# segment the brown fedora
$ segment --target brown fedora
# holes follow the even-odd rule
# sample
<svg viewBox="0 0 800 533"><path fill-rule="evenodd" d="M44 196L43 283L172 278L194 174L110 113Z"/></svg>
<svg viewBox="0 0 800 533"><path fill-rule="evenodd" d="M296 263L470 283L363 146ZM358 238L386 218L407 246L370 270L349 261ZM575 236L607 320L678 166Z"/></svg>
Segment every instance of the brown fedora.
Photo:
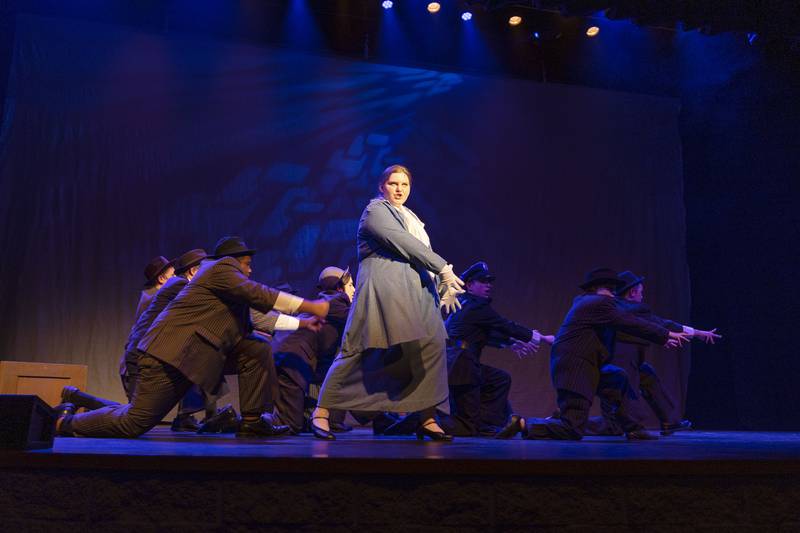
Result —
<svg viewBox="0 0 800 533"><path fill-rule="evenodd" d="M172 261L162 256L157 256L150 261L146 266L144 270L144 275L147 280L144 285L145 287L149 287L155 284L159 275L163 273L168 267L172 266Z"/></svg>
<svg viewBox="0 0 800 533"><path fill-rule="evenodd" d="M615 291L617 295L622 295L628 290L643 282L646 278L643 276L638 276L630 271L625 271L618 274L618 278L620 278L624 283Z"/></svg>
<svg viewBox="0 0 800 533"><path fill-rule="evenodd" d="M177 275L181 275L207 258L207 253L202 249L193 249L183 254L174 261L175 273Z"/></svg>
<svg viewBox="0 0 800 533"><path fill-rule="evenodd" d="M616 271L608 268L597 268L587 273L583 283L579 287L584 290L587 290L597 285L608 284L615 288L622 286L625 282L619 278Z"/></svg>

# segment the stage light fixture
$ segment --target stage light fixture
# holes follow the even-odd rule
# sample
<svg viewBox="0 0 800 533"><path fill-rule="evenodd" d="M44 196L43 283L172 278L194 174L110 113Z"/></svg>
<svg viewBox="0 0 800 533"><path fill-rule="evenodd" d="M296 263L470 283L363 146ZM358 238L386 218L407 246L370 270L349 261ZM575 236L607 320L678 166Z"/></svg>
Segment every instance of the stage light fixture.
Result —
<svg viewBox="0 0 800 533"><path fill-rule="evenodd" d="M438 2L429 2L427 6L427 10L431 13L436 13L440 10L441 6Z"/></svg>
<svg viewBox="0 0 800 533"><path fill-rule="evenodd" d="M514 16L510 17L508 21L508 24L512 26L517 26L521 24L522 20L523 19L519 16Z"/></svg>
<svg viewBox="0 0 800 533"><path fill-rule="evenodd" d="M461 17L463 21L468 21L472 19L472 13L468 11L466 11L462 13Z"/></svg>
<svg viewBox="0 0 800 533"><path fill-rule="evenodd" d="M594 37L599 34L600 29L596 26L590 26L586 31L586 35L589 37Z"/></svg>
<svg viewBox="0 0 800 533"><path fill-rule="evenodd" d="M381 4L384 9L391 9L393 6L393 1L391 0L384 0Z"/></svg>
<svg viewBox="0 0 800 533"><path fill-rule="evenodd" d="M539 40L541 39L541 35L540 32L536 31L532 34L533 39L538 41Z"/></svg>

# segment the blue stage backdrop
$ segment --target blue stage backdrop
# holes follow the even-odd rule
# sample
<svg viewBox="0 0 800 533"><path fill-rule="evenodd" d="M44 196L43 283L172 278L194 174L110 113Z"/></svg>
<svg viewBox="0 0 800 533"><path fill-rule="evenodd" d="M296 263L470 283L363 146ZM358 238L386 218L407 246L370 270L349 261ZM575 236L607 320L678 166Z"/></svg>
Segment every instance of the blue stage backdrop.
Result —
<svg viewBox="0 0 800 533"><path fill-rule="evenodd" d="M132 322L145 263L155 255L175 256L195 246L211 250L218 237L237 233L260 250L254 262L254 279L271 284L286 281L311 296L319 269L331 264L356 268L355 231L362 208L376 192L376 176L390 163L406 163L415 174L409 206L426 222L434 248L460 271L481 258L497 273L495 306L503 315L547 333L555 333L586 270L601 265L647 275L646 299L664 316L687 322L690 299L677 102L670 99L382 65L247 46L138 33L115 27L24 17L19 18L3 128L0 185L0 308L2 312L0 355L3 359L89 364L91 390L108 397L122 399L116 365ZM514 374L512 398L516 411L536 415L550 414L555 402L549 376L549 350L519 361L512 352L490 350L485 360ZM681 408L689 369L689 353L654 350L653 362Z"/></svg>

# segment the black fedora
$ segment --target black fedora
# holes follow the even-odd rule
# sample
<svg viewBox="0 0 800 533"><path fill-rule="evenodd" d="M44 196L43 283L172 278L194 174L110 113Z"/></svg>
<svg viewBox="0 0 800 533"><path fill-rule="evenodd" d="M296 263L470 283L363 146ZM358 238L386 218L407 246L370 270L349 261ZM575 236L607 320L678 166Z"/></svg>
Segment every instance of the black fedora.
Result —
<svg viewBox="0 0 800 533"><path fill-rule="evenodd" d="M215 246L213 258L218 259L224 257L235 257L247 255L253 256L257 251L248 247L241 237L237 236L227 236L220 239Z"/></svg>
<svg viewBox="0 0 800 533"><path fill-rule="evenodd" d="M488 264L483 261L478 261L465 270L460 276L461 280L465 283L474 280L489 282L493 281L496 279L494 275L490 274Z"/></svg>
<svg viewBox="0 0 800 533"><path fill-rule="evenodd" d="M625 271L618 274L618 278L619 278L623 281L623 285L615 291L617 295L622 295L628 290L643 282L645 279L644 275L640 277L629 271Z"/></svg>
<svg viewBox="0 0 800 533"><path fill-rule="evenodd" d="M193 249L183 254L174 261L175 273L180 276L191 268L197 265L202 261L207 258L207 253L202 249Z"/></svg>
<svg viewBox="0 0 800 533"><path fill-rule="evenodd" d="M584 282L579 287L584 290L587 290L594 286L608 284L615 288L624 284L624 281L618 277L616 271L608 268L597 268L586 274Z"/></svg>
<svg viewBox="0 0 800 533"><path fill-rule="evenodd" d="M163 273L166 269L172 265L172 262L163 256L157 256L150 261L146 266L144 270L144 275L147 280L144 285L146 288L155 284L159 275Z"/></svg>

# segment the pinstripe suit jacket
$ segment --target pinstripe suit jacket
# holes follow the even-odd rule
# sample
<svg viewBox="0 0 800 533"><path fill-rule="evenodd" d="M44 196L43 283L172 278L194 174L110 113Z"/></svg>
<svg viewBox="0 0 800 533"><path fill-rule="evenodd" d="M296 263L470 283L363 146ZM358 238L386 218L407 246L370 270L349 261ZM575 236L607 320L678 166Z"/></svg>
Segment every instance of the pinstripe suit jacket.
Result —
<svg viewBox="0 0 800 533"><path fill-rule="evenodd" d="M149 304L139 316L130 333L126 346L126 351L130 351L135 350L139 342L149 329L157 317L188 283L187 279L181 276L172 276L159 290L151 300Z"/></svg>
<svg viewBox="0 0 800 533"><path fill-rule="evenodd" d="M212 394L220 382L227 355L245 335L249 334L252 329L249 312L250 306L265 313L271 310L278 296L278 291L249 279L244 273L236 259L227 257L221 259L204 261L200 269L193 278L157 317L138 345L139 349L180 370L185 376L208 392Z"/></svg>
<svg viewBox="0 0 800 533"><path fill-rule="evenodd" d="M586 294L576 297L557 334L551 352L551 370L553 382L556 389L563 389L577 393L590 400L594 397L598 384L600 367L610 359L615 334L617 330L663 345L668 337L668 330L660 325L639 316L617 299L609 296L593 294Z"/></svg>
<svg viewBox="0 0 800 533"><path fill-rule="evenodd" d="M138 343L150 327L157 316L180 291L188 282L186 279L180 276L174 276L167 281L155 294L150 297L149 303L137 316L136 322L132 328L126 343L124 351L119 361L120 375L124 377L127 373L126 359L130 357L133 358L138 358L136 350Z"/></svg>

